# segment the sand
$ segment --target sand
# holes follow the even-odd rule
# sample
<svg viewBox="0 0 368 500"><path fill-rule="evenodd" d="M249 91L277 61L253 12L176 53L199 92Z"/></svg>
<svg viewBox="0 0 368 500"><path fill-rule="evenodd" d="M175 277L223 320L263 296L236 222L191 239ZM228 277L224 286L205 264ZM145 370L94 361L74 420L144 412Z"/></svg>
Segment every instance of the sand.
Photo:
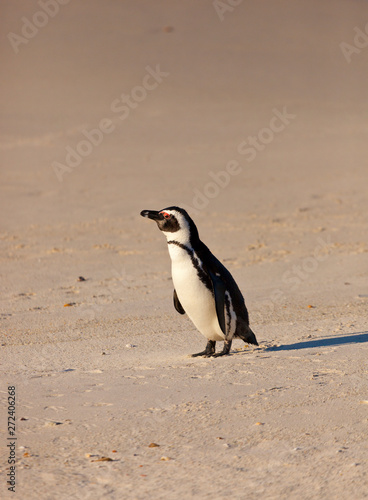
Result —
<svg viewBox="0 0 368 500"><path fill-rule="evenodd" d="M362 499L368 497L367 460L368 391L367 386L368 215L367 134L368 37L364 38L368 7L363 0L265 0L261 2L163 1L106 2L74 0L42 7L36 1L1 1L2 56L1 207L1 411L0 498L32 499L144 499L221 498L246 499ZM188 357L204 348L206 341L187 318L174 311L167 242L154 223L138 216L142 209L160 209L174 204L187 208L198 226L202 239L233 274L245 297L259 348L235 340L230 356L214 359ZM8 439L7 418L8 385L16 388L16 440ZM8 460L13 440L15 453L15 493L7 490Z"/></svg>

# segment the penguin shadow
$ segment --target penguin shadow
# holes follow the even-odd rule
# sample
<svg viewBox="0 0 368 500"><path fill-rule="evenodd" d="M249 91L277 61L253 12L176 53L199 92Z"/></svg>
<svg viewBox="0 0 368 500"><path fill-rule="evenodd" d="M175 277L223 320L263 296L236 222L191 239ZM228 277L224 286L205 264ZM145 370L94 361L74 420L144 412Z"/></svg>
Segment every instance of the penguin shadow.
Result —
<svg viewBox="0 0 368 500"><path fill-rule="evenodd" d="M276 346L271 346L264 349L264 351L268 352L273 351L282 351L295 350L315 348L337 346L351 344L368 343L368 332L358 332L354 333L340 336L331 336L326 338L309 340L295 343Z"/></svg>

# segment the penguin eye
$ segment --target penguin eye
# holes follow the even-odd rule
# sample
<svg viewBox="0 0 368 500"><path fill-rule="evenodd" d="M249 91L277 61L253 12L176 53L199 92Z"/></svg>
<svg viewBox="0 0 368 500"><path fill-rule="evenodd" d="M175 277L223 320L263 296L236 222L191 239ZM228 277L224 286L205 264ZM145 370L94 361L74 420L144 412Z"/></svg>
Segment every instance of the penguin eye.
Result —
<svg viewBox="0 0 368 500"><path fill-rule="evenodd" d="M165 219L170 219L171 218L171 214L164 212L162 213Z"/></svg>

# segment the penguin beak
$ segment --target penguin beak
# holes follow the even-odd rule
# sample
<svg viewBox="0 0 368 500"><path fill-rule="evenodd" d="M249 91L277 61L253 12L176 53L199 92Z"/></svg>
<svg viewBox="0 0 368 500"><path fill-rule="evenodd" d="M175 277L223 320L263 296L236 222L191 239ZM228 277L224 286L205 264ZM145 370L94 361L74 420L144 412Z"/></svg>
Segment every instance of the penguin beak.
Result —
<svg viewBox="0 0 368 500"><path fill-rule="evenodd" d="M144 210L139 214L143 217L147 217L155 221L164 220L164 216L160 213L157 211L148 210Z"/></svg>

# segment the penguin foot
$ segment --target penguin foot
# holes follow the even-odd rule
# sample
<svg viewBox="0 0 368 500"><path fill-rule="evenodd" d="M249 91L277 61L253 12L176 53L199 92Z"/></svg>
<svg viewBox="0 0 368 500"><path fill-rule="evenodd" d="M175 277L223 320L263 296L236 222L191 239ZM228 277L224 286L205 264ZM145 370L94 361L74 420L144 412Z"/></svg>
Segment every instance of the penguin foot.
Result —
<svg viewBox="0 0 368 500"><path fill-rule="evenodd" d="M230 351L232 343L232 340L225 340L224 342L224 346L222 351L218 353L214 353L213 356L213 357L217 357L225 355L228 355Z"/></svg>
<svg viewBox="0 0 368 500"><path fill-rule="evenodd" d="M214 355L215 355L215 351L216 341L209 340L204 351L197 353L191 355L191 357L196 357L201 356L206 357L210 357Z"/></svg>

